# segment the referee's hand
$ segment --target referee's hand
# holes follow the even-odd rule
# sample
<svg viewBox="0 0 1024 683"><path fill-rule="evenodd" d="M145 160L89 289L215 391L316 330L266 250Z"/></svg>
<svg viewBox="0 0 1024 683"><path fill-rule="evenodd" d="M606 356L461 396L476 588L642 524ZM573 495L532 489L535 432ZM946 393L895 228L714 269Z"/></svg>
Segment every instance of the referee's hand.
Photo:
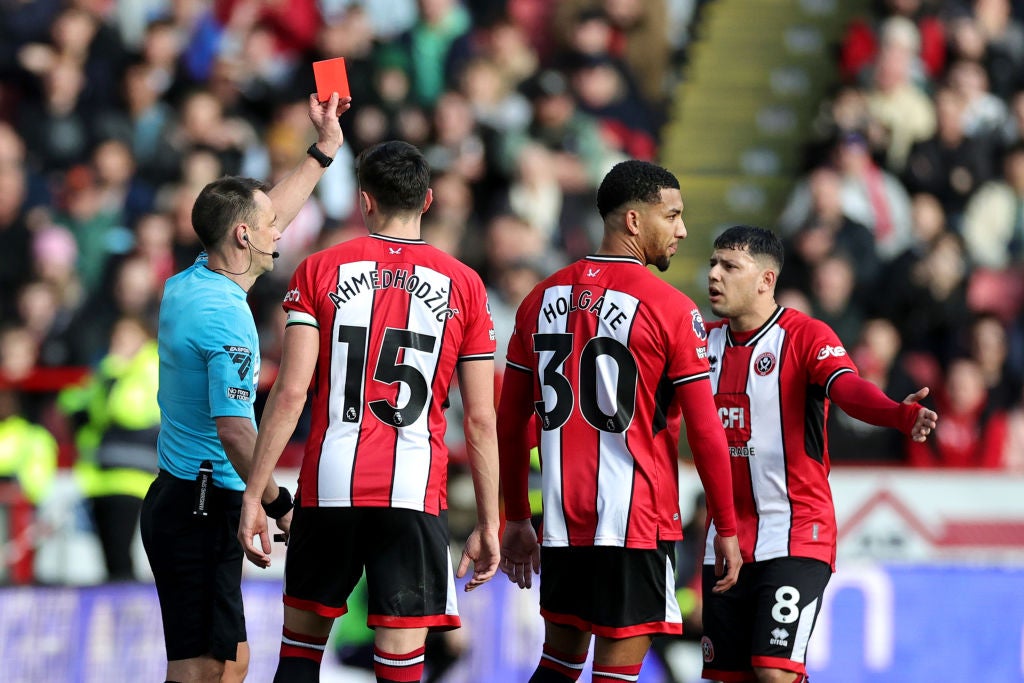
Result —
<svg viewBox="0 0 1024 683"><path fill-rule="evenodd" d="M263 509L259 498L251 499L247 496L243 496L239 526L237 535L246 556L254 565L265 569L271 565L271 541L266 514ZM258 536L260 540L259 547L254 542L254 538Z"/></svg>

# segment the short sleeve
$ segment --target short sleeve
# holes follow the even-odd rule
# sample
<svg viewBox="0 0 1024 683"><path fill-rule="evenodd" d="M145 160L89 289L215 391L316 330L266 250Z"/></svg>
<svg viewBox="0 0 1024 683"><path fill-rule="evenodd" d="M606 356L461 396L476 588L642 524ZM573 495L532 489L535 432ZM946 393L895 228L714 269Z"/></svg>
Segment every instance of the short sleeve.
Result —
<svg viewBox="0 0 1024 683"><path fill-rule="evenodd" d="M459 352L459 360L493 358L496 348L496 335L486 292L482 282L478 277L471 277L467 283L469 308L466 327L462 347Z"/></svg>
<svg viewBox="0 0 1024 683"><path fill-rule="evenodd" d="M534 310L530 303L535 298L531 295L526 298L516 312L514 329L508 342L506 357L506 367L511 367L523 371L532 373L532 362L533 356L532 349L527 345L525 340L532 334L533 327L530 323L530 311Z"/></svg>
<svg viewBox="0 0 1024 683"><path fill-rule="evenodd" d="M801 330L800 339L800 349L808 374L807 383L823 387L827 395L833 381L842 374L857 371L852 360L836 334L828 325L818 320L809 318Z"/></svg>
<svg viewBox="0 0 1024 683"><path fill-rule="evenodd" d="M315 294L310 260L306 258L301 262L292 276L282 302L282 306L287 315L287 325L298 324L304 324L319 327L314 306Z"/></svg>
<svg viewBox="0 0 1024 683"><path fill-rule="evenodd" d="M687 297L684 315L678 317L675 335L669 327L672 352L669 357L668 375L673 384L677 386L709 377L709 365L707 357L707 340L708 336L703 318L699 310Z"/></svg>
<svg viewBox="0 0 1024 683"><path fill-rule="evenodd" d="M238 307L231 307L216 315L210 323L205 326L201 351L206 361L208 372L208 395L212 417L254 417L255 386L259 360L259 349L254 347L254 326L251 316L247 318ZM247 307L243 312L249 314Z"/></svg>

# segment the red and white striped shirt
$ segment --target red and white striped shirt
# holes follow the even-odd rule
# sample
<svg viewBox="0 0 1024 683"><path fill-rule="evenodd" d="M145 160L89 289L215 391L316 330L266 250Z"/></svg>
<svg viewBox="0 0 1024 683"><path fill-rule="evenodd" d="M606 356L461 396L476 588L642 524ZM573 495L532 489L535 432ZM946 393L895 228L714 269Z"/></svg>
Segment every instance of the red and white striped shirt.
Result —
<svg viewBox="0 0 1024 683"><path fill-rule="evenodd" d="M529 396L502 396L502 406L534 402L537 419L543 478L544 546L612 546L654 549L658 541L682 538L678 496L678 440L683 408L675 390L679 385L708 380L703 321L692 300L654 275L636 259L616 256L589 256L559 271L536 287L520 306L508 351L506 371L530 373L531 383L518 383ZM507 507L519 514L529 511L524 482L504 481ZM723 456L720 470L728 482ZM507 444L501 443L504 461Z"/></svg>
<svg viewBox="0 0 1024 683"><path fill-rule="evenodd" d="M835 333L826 324L794 310L780 307L762 327L750 334L739 335L731 331L726 320L708 324L708 350L715 400L729 442L740 549L745 562L789 556L813 558L835 565L836 521L828 478L830 466L825 428L829 406L828 393L834 379L845 373L856 373L856 368ZM712 522L708 537L704 563L714 562L713 541L717 530Z"/></svg>
<svg viewBox="0 0 1024 683"><path fill-rule="evenodd" d="M313 387L311 429L300 470L299 489L302 506L341 507L393 507L419 510L434 514L446 508L446 481L448 453L444 440L446 425L444 410L457 361L493 358L496 343L483 283L472 269L424 242L373 235L346 242L311 255L296 269L283 303L290 324L307 324L320 329L320 347Z"/></svg>

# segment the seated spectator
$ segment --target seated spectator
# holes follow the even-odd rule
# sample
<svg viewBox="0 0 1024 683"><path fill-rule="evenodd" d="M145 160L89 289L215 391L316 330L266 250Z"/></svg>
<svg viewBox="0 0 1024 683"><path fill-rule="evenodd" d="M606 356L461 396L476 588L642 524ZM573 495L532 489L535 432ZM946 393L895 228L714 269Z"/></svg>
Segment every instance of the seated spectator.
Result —
<svg viewBox="0 0 1024 683"><path fill-rule="evenodd" d="M910 20L916 28L919 36L919 44L916 55L920 62L924 77L934 80L942 74L946 56L945 30L942 23L925 0L882 0L874 3L876 7L873 18L854 18L847 26L842 40L839 64L840 73L846 82L853 82L875 61L881 40L879 33L889 17L901 17Z"/></svg>
<svg viewBox="0 0 1024 683"><path fill-rule="evenodd" d="M999 269L1024 262L1024 143L1018 143L1008 151L1004 160L1002 178L990 181L982 186L966 205L962 230L970 258L975 265Z"/></svg>
<svg viewBox="0 0 1024 683"><path fill-rule="evenodd" d="M982 312L974 316L967 331L966 348L971 358L976 362L984 380L990 402L995 409L1009 409L1020 397L1021 377L1015 375L1009 364L1009 335L1004 323L993 313Z"/></svg>
<svg viewBox="0 0 1024 683"><path fill-rule="evenodd" d="M901 18L888 19L883 43L874 66L871 80L866 88L869 111L872 119L886 132L885 165L888 170L899 173L904 170L907 155L913 143L931 138L935 130L935 112L933 103L920 84L914 81L913 66L919 40L916 29L908 20Z"/></svg>
<svg viewBox="0 0 1024 683"><path fill-rule="evenodd" d="M959 231L963 213L968 200L978 187L992 177L993 150L990 136L967 137L964 128L966 102L959 94L948 88L943 88L935 95L938 126L936 134L927 140L917 142L911 148L903 177L906 186L911 193L926 192L936 196L943 205L949 225L955 230Z"/></svg>
<svg viewBox="0 0 1024 683"><path fill-rule="evenodd" d="M940 418L934 431L925 443L908 442L908 463L914 467L972 469L1000 469L1003 448L1006 438L1006 426L1005 415L991 404L980 367L975 361L965 357L953 359L948 365L943 384L936 393L935 404Z"/></svg>
<svg viewBox="0 0 1024 683"><path fill-rule="evenodd" d="M917 390L918 385L906 368L899 333L893 323L881 318L864 321L857 343L848 349L862 377L872 382L891 398L900 401ZM830 410L828 426L830 455L833 463L876 463L901 464L905 462L904 437L893 430L865 423L849 416L833 403Z"/></svg>

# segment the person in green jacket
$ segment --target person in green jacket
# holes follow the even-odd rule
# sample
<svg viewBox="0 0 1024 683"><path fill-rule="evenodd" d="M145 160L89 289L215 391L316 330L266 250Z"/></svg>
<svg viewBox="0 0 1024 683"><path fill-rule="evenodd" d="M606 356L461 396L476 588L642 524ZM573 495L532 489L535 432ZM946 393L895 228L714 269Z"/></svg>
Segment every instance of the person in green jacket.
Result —
<svg viewBox="0 0 1024 683"><path fill-rule="evenodd" d="M109 351L85 383L62 391L58 399L61 409L73 418L79 426L75 438L78 454L74 469L75 477L84 497L88 500L110 581L130 581L136 578L131 549L139 518L143 499L157 472L157 437L159 433L160 415L157 398L159 360L156 341L145 321L131 317L123 317L113 327Z"/></svg>

